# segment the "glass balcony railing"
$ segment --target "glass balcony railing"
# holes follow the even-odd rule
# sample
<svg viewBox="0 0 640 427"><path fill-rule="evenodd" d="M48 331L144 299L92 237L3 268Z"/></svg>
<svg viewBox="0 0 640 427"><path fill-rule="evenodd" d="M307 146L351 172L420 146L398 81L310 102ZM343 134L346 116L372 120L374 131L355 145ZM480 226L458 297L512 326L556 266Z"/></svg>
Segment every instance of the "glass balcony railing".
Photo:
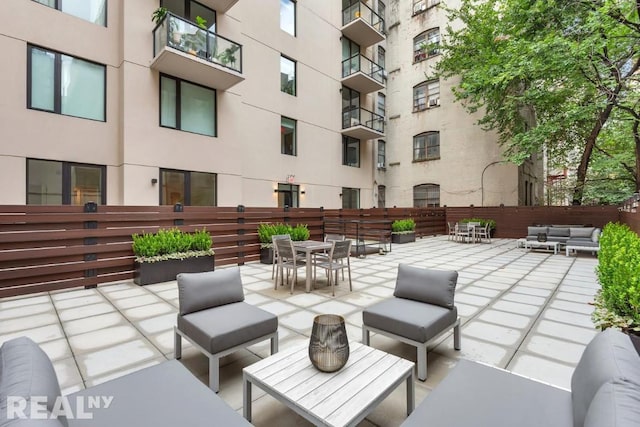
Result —
<svg viewBox="0 0 640 427"><path fill-rule="evenodd" d="M384 133L384 117L363 108L354 108L343 112L343 119L342 128L345 129L352 127L361 125L378 132Z"/></svg>
<svg viewBox="0 0 640 427"><path fill-rule="evenodd" d="M384 69L379 65L362 55L356 55L346 60L342 61L342 77L344 78L356 73L361 72L367 75L382 84L384 84Z"/></svg>
<svg viewBox="0 0 640 427"><path fill-rule="evenodd" d="M154 57L166 46L171 47L196 56L207 61L211 62L241 73L242 69L242 46L215 33L201 27L196 24L168 12L166 15L153 31L154 41Z"/></svg>
<svg viewBox="0 0 640 427"><path fill-rule="evenodd" d="M358 2L343 9L343 26L359 18L365 21L374 28L381 33L385 33L385 26L384 19L381 17L368 6L361 2Z"/></svg>

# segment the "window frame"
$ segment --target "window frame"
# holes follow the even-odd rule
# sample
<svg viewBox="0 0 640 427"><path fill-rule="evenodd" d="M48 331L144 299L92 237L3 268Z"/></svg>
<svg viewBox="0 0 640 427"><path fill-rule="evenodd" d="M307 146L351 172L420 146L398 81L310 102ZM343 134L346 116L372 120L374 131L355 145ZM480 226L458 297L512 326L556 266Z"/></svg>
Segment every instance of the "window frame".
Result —
<svg viewBox="0 0 640 427"><path fill-rule="evenodd" d="M280 125L281 129L281 154L286 155L297 156L297 120L289 117L283 116L279 116L281 117L281 121ZM282 133L283 121L284 119L293 121L293 153L289 153L285 152L284 135Z"/></svg>
<svg viewBox="0 0 640 427"><path fill-rule="evenodd" d="M382 184L378 186L377 190L378 194L378 198L377 202L378 208L385 208L386 206L386 186Z"/></svg>
<svg viewBox="0 0 640 427"><path fill-rule="evenodd" d="M284 183L278 183L278 186L276 190L278 200L277 204L279 208L283 208L287 206L290 208L300 208L300 185L296 184ZM285 202L288 195L291 201L291 205L287 205ZM281 198L281 194L283 195ZM280 203L282 199L282 203Z"/></svg>
<svg viewBox="0 0 640 427"><path fill-rule="evenodd" d="M282 79L281 81L280 88L281 92L293 96L297 96L297 61L281 53L280 58L280 75L282 75L282 59L289 61L293 64L293 93L290 93L285 90L282 85Z"/></svg>
<svg viewBox="0 0 640 427"><path fill-rule="evenodd" d="M69 13L62 10L62 5L64 0L54 0L54 5L53 7L43 3L37 0L33 0L34 2L66 14L66 15L73 16L84 21L97 25L101 26L108 27L108 6L109 0L104 0L104 24L100 23L96 23L84 18Z"/></svg>
<svg viewBox="0 0 640 427"><path fill-rule="evenodd" d="M207 29L215 33L217 32L217 24L218 12L215 10L196 0L183 0L184 4L184 16L179 15L175 12L171 10L165 2L165 0L160 0L160 7L166 7L170 12L175 14L188 21L195 23L195 18L191 20L191 8L193 3L197 4L201 7L210 11L214 13L214 21L212 26L207 20ZM210 28L213 27L213 29Z"/></svg>
<svg viewBox="0 0 640 427"><path fill-rule="evenodd" d="M297 1L295 0L280 0L280 12L282 12L283 1L285 1L290 2L293 6L293 34L292 34L288 31L282 27L282 18L280 21L279 26L281 30L288 34L289 34L294 37L297 37Z"/></svg>
<svg viewBox="0 0 640 427"><path fill-rule="evenodd" d="M384 140L378 140L377 149L377 169L385 170L386 168L386 141Z"/></svg>
<svg viewBox="0 0 640 427"><path fill-rule="evenodd" d="M440 131L428 131L415 135L413 138L413 162L420 162L427 161L436 160L440 159ZM429 155L430 149L434 149L432 148L437 147L437 155ZM424 147L418 147L417 144L421 138L424 140ZM437 145L432 142L429 137L436 136ZM424 157L417 156L420 151L424 151Z"/></svg>
<svg viewBox="0 0 640 427"><path fill-rule="evenodd" d="M360 168L361 164L361 140L347 136L342 136L342 165L344 166ZM355 164L351 164L348 162L349 158L349 153L348 155L349 148L353 145L355 145L357 149L356 151L357 161Z"/></svg>
<svg viewBox="0 0 640 427"><path fill-rule="evenodd" d="M218 207L218 173L196 171L192 171L168 168L159 168L159 184L158 188L159 196L159 206L174 206L167 204L163 204L163 191L164 181L163 172L182 173L184 177L184 199L182 205L185 206L192 206L191 181L191 173L196 173L209 174L214 176L215 183L213 191L214 192L213 203L212 207ZM210 204L205 206L211 206Z"/></svg>
<svg viewBox="0 0 640 427"><path fill-rule="evenodd" d="M433 108L440 106L440 88L438 79L433 79L435 80L430 80L421 82L413 87L413 113L418 112ZM430 91L429 87L434 84L437 83L437 91ZM416 92L424 88L424 96L420 96ZM424 98L424 104L417 102Z"/></svg>
<svg viewBox="0 0 640 427"><path fill-rule="evenodd" d="M218 134L218 130L217 109L218 105L217 96L217 90L197 83L162 73L159 73L158 88L159 92L158 97L159 106L158 110L159 116L159 126L163 128L209 137L217 138ZM181 128L182 111L181 100L181 83L184 82L213 92L214 102L213 121L214 119L214 134L212 135L196 132L189 130L185 130ZM175 101L176 99L175 110L176 115L175 120L176 126L174 127L162 124L162 81L163 77L172 80L176 83Z"/></svg>
<svg viewBox="0 0 640 427"><path fill-rule="evenodd" d="M342 201L342 208L345 209L359 209L360 207L360 188L342 187L342 191L341 195ZM345 197L346 192L347 193L352 193L353 196L355 196L356 205L355 207L349 206L345 206L345 201L347 198L351 200L351 197Z"/></svg>
<svg viewBox="0 0 640 427"><path fill-rule="evenodd" d="M413 187L413 207L421 208L422 207L440 207L441 202L440 195L440 185L432 183L426 183L424 184L418 184ZM426 195L425 199L416 199L416 190L423 189ZM438 193L437 194L437 203L429 203L429 201L435 200L434 194ZM418 203L418 201L421 201L424 200L424 203Z"/></svg>
<svg viewBox="0 0 640 427"><path fill-rule="evenodd" d="M415 64L434 57L440 54L440 27L433 27L422 32L413 38L413 63ZM431 44L430 40L433 34L437 34L437 41L432 44L436 46L436 49L430 48ZM425 48L419 47L424 44Z"/></svg>
<svg viewBox="0 0 640 427"><path fill-rule="evenodd" d="M94 201L99 205L107 205L107 169L106 165L77 162L71 162L39 158L27 157L26 159L25 200L25 204L36 206L41 206L45 204L29 204L29 184L30 170L32 166L30 166L30 161L41 161L61 164L62 168L62 174L60 178L62 181L62 205L71 205L71 171L72 167L85 167L99 169L101 173L100 184L100 190L101 196L99 201ZM49 206L60 206L58 204Z"/></svg>
<svg viewBox="0 0 640 427"><path fill-rule="evenodd" d="M55 114L100 122L107 122L107 69L106 65L79 57L71 55L37 45L28 43L27 46L27 82L26 99L27 109ZM103 87L103 120L99 119L62 113L62 56L66 56L78 60L102 67L104 84ZM44 51L54 55L54 71L53 80L54 90L53 110L44 109L32 106L33 82L33 66L32 53L33 49Z"/></svg>
<svg viewBox="0 0 640 427"><path fill-rule="evenodd" d="M436 6L440 3L440 0L413 0L412 5L412 16L416 16L426 12L428 10ZM424 5L422 6L416 7L419 5Z"/></svg>

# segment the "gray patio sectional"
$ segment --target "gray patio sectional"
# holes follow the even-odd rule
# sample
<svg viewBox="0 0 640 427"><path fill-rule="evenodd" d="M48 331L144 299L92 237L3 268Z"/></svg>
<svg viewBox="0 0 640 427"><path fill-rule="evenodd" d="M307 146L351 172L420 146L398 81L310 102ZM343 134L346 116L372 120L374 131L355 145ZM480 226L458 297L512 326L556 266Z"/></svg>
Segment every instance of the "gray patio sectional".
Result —
<svg viewBox="0 0 640 427"><path fill-rule="evenodd" d="M544 234L547 241L554 242L559 242L560 245L564 246L567 256L573 251L588 251L595 252L599 251L599 240L602 229L595 227L586 227L579 225L552 225L548 226L528 226L526 240L531 241L538 241L538 234Z"/></svg>

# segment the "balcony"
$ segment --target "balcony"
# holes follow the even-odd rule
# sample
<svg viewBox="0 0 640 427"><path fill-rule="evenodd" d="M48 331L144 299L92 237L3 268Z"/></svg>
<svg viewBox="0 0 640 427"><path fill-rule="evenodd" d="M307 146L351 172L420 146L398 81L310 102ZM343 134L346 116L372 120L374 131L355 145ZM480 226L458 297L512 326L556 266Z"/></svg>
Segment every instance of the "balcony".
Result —
<svg viewBox="0 0 640 427"><path fill-rule="evenodd" d="M343 17L343 22L342 33L351 40L360 45L361 48L365 48L385 40L384 30L384 19L382 18L370 8L362 2L358 2L344 9L342 13Z"/></svg>
<svg viewBox="0 0 640 427"><path fill-rule="evenodd" d="M384 88L385 76L385 72L383 68L362 55L356 55L342 62L342 84L356 90L362 94L374 92Z"/></svg>
<svg viewBox="0 0 640 427"><path fill-rule="evenodd" d="M224 13L238 2L238 0L199 0L199 3L209 8L214 10L218 13Z"/></svg>
<svg viewBox="0 0 640 427"><path fill-rule="evenodd" d="M384 117L362 108L355 108L344 112L343 111L342 124L342 134L354 138L362 140L366 140L384 137Z"/></svg>
<svg viewBox="0 0 640 427"><path fill-rule="evenodd" d="M200 27L194 23L167 12L167 14L153 31L154 43L154 56L150 67L161 72L215 89L226 90L243 81L242 70L242 46L217 34Z"/></svg>

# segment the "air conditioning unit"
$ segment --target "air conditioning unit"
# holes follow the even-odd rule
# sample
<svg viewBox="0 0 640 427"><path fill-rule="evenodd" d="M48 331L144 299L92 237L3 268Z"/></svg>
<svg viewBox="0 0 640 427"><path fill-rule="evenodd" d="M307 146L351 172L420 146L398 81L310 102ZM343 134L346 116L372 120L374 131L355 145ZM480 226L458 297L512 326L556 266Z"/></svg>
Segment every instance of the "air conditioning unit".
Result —
<svg viewBox="0 0 640 427"><path fill-rule="evenodd" d="M414 14L416 14L426 10L427 7L426 2L420 2L422 3L415 4L414 7Z"/></svg>
<svg viewBox="0 0 640 427"><path fill-rule="evenodd" d="M385 164L383 163L378 163L377 166L378 169L383 169L385 168Z"/></svg>
<svg viewBox="0 0 640 427"><path fill-rule="evenodd" d="M437 99L430 99L429 102L429 107L433 107L438 106L440 105L440 101L438 97Z"/></svg>

